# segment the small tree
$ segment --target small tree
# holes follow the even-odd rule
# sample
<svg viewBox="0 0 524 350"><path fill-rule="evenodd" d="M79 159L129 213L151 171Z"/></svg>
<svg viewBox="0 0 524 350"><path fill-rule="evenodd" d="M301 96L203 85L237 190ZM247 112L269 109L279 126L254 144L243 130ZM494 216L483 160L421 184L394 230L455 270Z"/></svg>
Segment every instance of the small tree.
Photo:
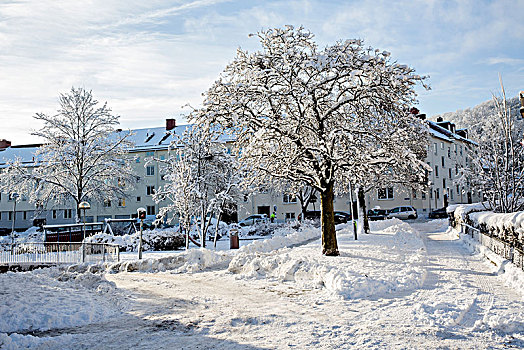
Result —
<svg viewBox="0 0 524 350"><path fill-rule="evenodd" d="M221 76L205 94L204 108L207 112L199 114L197 120L213 126L219 125L235 134L237 145L241 151L241 162L250 169L252 179L268 184L275 178L308 184L318 192L321 198L322 252L326 255L339 255L335 231L333 203L335 182L345 173L363 174L372 164L388 164L396 161L388 151L393 150L395 155L402 152L404 161L413 160L409 147L405 147L406 141L417 140L421 122L408 116L409 107L415 102L414 84L423 80L410 67L391 62L389 53L364 47L361 40L340 41L321 50L317 47L310 32L288 26L282 29L273 29L259 32L257 36L262 46L262 51L251 53L238 49L236 58L225 69ZM394 146L385 141L398 141ZM417 160L413 166L420 167Z"/></svg>
<svg viewBox="0 0 524 350"><path fill-rule="evenodd" d="M226 146L220 139L220 135L214 132L208 132L196 125L187 129L181 137L171 143L169 156L164 160L150 158L149 162L156 161L166 164L163 169L167 183L158 190L153 197L156 203L167 199L170 203L160 209L160 215L164 217L170 213L174 215L178 214L187 234L189 234L192 218L200 218L197 226L200 236L200 246L205 247L207 233L210 227L212 217L217 216L217 224L215 228L218 232L218 222L229 204L235 201L236 189L239 182L239 174L235 156L229 152Z"/></svg>
<svg viewBox="0 0 524 350"><path fill-rule="evenodd" d="M469 146L468 153L469 164L462 169L462 176L459 180L459 184L470 181L472 186L482 191L493 211L506 213L524 210L524 149L521 141L524 124L517 116L517 109L513 111L508 105L502 81L500 81L502 94L501 98L493 97L493 107L485 109L492 112L486 114L476 128L481 131L474 136L478 144Z"/></svg>
<svg viewBox="0 0 524 350"><path fill-rule="evenodd" d="M131 145L128 139L129 133L116 131L115 127L118 123L118 117L111 115L111 110L105 102L101 107L89 91L82 88L72 88L69 93L61 94L59 98L60 107L57 114L49 116L43 113L36 114L35 119L44 123L43 128L31 134L41 137L45 142L36 150L34 167L30 171L18 161L10 162L0 178L1 191L10 193L15 192L26 194L31 202L47 203L51 201L62 202L72 202L76 204L77 221L80 216L78 204L86 200L95 200L100 202L104 200L125 197L128 189L137 181L128 160L127 151Z"/></svg>

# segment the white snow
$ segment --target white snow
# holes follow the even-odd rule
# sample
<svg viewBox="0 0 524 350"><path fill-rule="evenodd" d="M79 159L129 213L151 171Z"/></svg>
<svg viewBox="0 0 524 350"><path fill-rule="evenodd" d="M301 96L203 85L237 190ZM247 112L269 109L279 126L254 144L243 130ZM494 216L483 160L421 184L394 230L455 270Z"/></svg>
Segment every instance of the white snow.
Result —
<svg viewBox="0 0 524 350"><path fill-rule="evenodd" d="M143 261L127 260L118 264L74 265L66 269L53 268L24 273L0 274L0 349L35 348L136 348L159 349L186 348L221 349L298 348L322 349L347 348L395 349L416 348L425 349L450 348L486 349L524 346L524 302L515 291L516 283L504 285L516 272L509 269L499 276L496 267L479 254L472 255L447 227L445 219L410 224L395 219L371 224L372 233L353 239L353 227L339 224L337 234L341 257L325 257L320 254L319 229L309 228L264 240L257 240L236 250L192 249L180 252L149 253Z"/></svg>

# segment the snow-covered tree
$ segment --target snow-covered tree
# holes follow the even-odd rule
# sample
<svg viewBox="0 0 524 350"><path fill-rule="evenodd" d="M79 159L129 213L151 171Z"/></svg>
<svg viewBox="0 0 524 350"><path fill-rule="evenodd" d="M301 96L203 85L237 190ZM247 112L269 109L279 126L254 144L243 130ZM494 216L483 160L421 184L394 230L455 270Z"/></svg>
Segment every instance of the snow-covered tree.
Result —
<svg viewBox="0 0 524 350"><path fill-rule="evenodd" d="M230 152L218 133L207 130L194 125L186 130L183 135L171 143L169 156L164 160L152 159L148 162L156 161L164 164L162 171L167 182L152 196L156 202L167 200L168 204L160 209L160 216L165 217L171 213L173 218L178 215L187 235L191 228L191 219L196 218L198 222L197 228L200 235L200 244L205 247L207 233L211 225L213 215L217 220L217 230L219 220L230 204L235 202L240 181L237 157Z"/></svg>
<svg viewBox="0 0 524 350"><path fill-rule="evenodd" d="M275 178L305 183L314 188L321 197L322 251L324 255L339 255L335 231L333 203L335 182L349 172L354 177L364 177L370 167L408 161L414 168L421 168L421 162L406 144L415 145L424 126L421 121L409 116L408 110L415 102L414 84L424 81L412 68L392 61L389 53L365 47L361 40L347 40L319 49L309 31L288 26L282 29L272 29L256 33L263 50L251 53L239 49L236 56L209 90L205 94L204 111L196 116L196 122L206 121L214 127L219 125L235 134L237 145L241 151L240 161L250 169L252 178L262 183L269 183Z"/></svg>
<svg viewBox="0 0 524 350"><path fill-rule="evenodd" d="M128 140L129 132L118 132L115 128L119 123L117 116L113 116L107 104L99 105L90 92L82 88L72 88L69 93L61 94L59 98L60 107L57 114L53 115L38 113L34 118L44 124L41 129L31 133L43 139L43 145L36 150L34 167L29 168L24 166L17 160L10 162L0 177L0 188L2 192L25 194L31 202L46 203L50 202L61 203L72 203L76 204L77 220L81 216L77 205L83 201L103 201L107 199L124 198L128 190L136 181L136 177L133 173L127 155L130 144Z"/></svg>
<svg viewBox="0 0 524 350"><path fill-rule="evenodd" d="M521 141L524 122L517 117L518 107L510 106L506 98L504 88L501 81L502 98L493 96L492 104L483 104L483 108L476 109L482 111L483 117L475 121L474 130L478 131L471 136L477 141L477 145L471 145L468 150L468 164L463 168L462 175L459 179L460 184L470 180L472 187L482 191L489 203L490 209L505 213L519 211L524 209L524 148Z"/></svg>

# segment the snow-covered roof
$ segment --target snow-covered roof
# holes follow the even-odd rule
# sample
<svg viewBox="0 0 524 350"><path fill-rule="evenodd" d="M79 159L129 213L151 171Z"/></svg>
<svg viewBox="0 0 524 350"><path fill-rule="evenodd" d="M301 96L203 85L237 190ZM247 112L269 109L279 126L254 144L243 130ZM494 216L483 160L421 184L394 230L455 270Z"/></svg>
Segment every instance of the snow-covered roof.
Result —
<svg viewBox="0 0 524 350"><path fill-rule="evenodd" d="M470 140L459 135L441 126L437 123L436 122L428 121L429 127L429 132L435 137L446 141L453 142L453 140L457 140L468 143L472 144L476 144L474 141ZM466 130L464 129L456 129L459 130Z"/></svg>
<svg viewBox="0 0 524 350"><path fill-rule="evenodd" d="M164 127L160 127L139 129L135 129L131 130L131 136L127 139L135 145L131 152L136 152L146 150L166 149L177 137L182 135L186 129L192 127L192 125L180 125L171 130L167 131ZM123 132L130 132L128 131L120 131Z"/></svg>
<svg viewBox="0 0 524 350"><path fill-rule="evenodd" d="M116 131L119 133L131 134L127 139L135 145L130 152L150 151L163 149L167 149L171 142L184 133L187 129L192 127L192 123L187 125L180 125L168 131L165 127L159 127ZM36 144L28 145L13 146L0 150L0 168L4 166L7 161L19 159L24 164L33 166L37 160L35 154L37 150L41 145ZM227 135L223 135L218 139L222 142L227 142L232 141L231 137Z"/></svg>
<svg viewBox="0 0 524 350"><path fill-rule="evenodd" d="M0 151L0 167L10 160L15 160L19 159L23 164L32 165L38 160L35 154L37 150L40 145L31 144L33 145L12 146L7 148Z"/></svg>

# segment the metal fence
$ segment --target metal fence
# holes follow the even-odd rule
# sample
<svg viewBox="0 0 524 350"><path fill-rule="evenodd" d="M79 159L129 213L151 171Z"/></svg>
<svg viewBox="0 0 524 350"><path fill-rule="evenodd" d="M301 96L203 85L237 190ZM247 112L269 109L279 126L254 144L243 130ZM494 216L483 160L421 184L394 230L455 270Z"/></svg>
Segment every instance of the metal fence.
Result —
<svg viewBox="0 0 524 350"><path fill-rule="evenodd" d="M524 251L512 246L510 243L503 241L497 237L488 235L484 233L480 230L470 225L464 223L460 223L461 227L461 232L469 235L475 240L495 253L501 256L510 261L520 269L524 270Z"/></svg>
<svg viewBox="0 0 524 350"><path fill-rule="evenodd" d="M60 243L38 242L28 243L0 244L0 264L8 265L13 264L70 264L86 262L116 262L120 261L120 255L119 246L114 244L100 243L80 243L76 242Z"/></svg>

